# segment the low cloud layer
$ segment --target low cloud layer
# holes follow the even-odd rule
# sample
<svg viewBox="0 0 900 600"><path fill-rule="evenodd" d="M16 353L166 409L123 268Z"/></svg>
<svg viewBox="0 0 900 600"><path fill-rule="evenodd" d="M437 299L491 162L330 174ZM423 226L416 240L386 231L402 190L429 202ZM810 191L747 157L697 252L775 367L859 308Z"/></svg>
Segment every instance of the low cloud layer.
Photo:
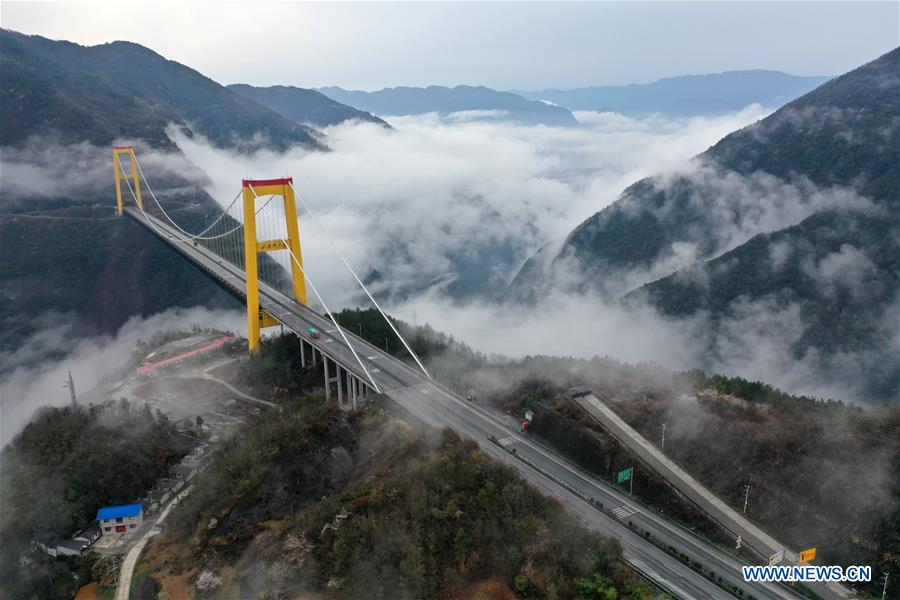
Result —
<svg viewBox="0 0 900 600"><path fill-rule="evenodd" d="M231 202L243 179L293 175L296 187L320 217L321 227L302 210L301 233L305 266L332 309L365 303L333 249L341 251L363 276L376 269L394 288L407 289L384 307L406 321L430 324L485 352L516 356L539 354L584 357L607 355L632 362L653 361L676 370L699 366L768 381L794 391L852 398L853 389L819 382L813 374L823 365L815 355L799 361L790 355L791 344L803 334L795 307L777 307L778 327L754 329L747 324L776 308L760 304L745 307L732 319L734 336L725 328L711 360L702 315L684 320L663 319L650 308L627 309L595 298L551 292L532 308L501 306L495 300L522 263L538 247L561 240L576 224L614 201L626 186L645 176L686 174L709 179L725 194L718 243L727 249L754 233L794 223L814 209L855 198L838 191L820 192L757 175L746 180L718 179L688 162L723 136L764 116L760 107L751 107L734 115L677 121L654 118L636 120L614 114L578 113L580 128L522 127L496 122L469 121L466 114L447 119L432 115L391 119L393 131L367 123L346 123L327 130L331 152L259 152L250 156L214 149L201 140L170 132L183 154L138 153L161 199L170 173L208 192L223 205ZM64 404L68 399L59 386L70 367L81 390L121 367L138 337L156 327L230 323L243 334L243 317L212 315L200 310L130 322L113 338L82 340L69 360L38 371L15 370L3 384L3 437L16 430L38 404ZM39 151L37 143L29 154L12 155L4 150L4 192L11 197L56 197L67 188L41 189L29 175L35 166L55 166L58 180L89 191L105 184L113 195L108 150L85 146ZM846 264L862 260L849 248L807 268L830 275L836 287ZM699 257L689 243L674 248L665 272L691 263ZM754 212L752 200L761 189L773 199L768 210ZM65 168L60 156L70 150L80 157L79 168ZM770 256L774 264L785 260L790 247ZM50 343L62 335L49 329L41 343ZM853 357L846 357L846 369L853 369ZM739 221L732 220L737 211L746 211ZM630 283L649 276L641 272Z"/></svg>
<svg viewBox="0 0 900 600"><path fill-rule="evenodd" d="M441 119L437 114L392 118L393 131L365 123L346 123L326 130L332 153L311 153L300 150L283 154L264 152L249 156L215 150L201 140L170 132L188 160L210 175L207 191L224 203L234 196L241 175L261 178L292 175L300 192L318 214L327 232L301 215L301 234L309 275L335 304L347 303L358 296L330 245L334 244L363 274L376 270L398 290L418 292L436 282L444 282L444 292L456 298L487 296L504 288L522 262L541 245L562 238L583 219L614 201L628 184L651 173L666 173L685 168L690 158L730 132L765 116L761 108L752 106L739 113L722 117L672 121L656 118L637 120L610 113L579 113L580 127L521 127L506 123Z"/></svg>
<svg viewBox="0 0 900 600"><path fill-rule="evenodd" d="M70 351L66 358L52 363L45 362L36 366L15 368L0 381L0 447L8 443L29 419L34 411L43 406L61 406L70 403L69 392L61 386L67 379L67 372L71 370L79 395L87 392L99 383L121 372L130 362L138 340L151 338L154 334L170 329L213 328L241 332L245 331L245 315L232 311L212 311L198 307L184 310L172 310L144 319L135 316L111 336L75 338L70 324L75 320L57 319L55 328L49 325L37 333L22 348L22 352L34 357L46 350L68 347ZM11 361L20 361L21 356L3 356L5 369Z"/></svg>

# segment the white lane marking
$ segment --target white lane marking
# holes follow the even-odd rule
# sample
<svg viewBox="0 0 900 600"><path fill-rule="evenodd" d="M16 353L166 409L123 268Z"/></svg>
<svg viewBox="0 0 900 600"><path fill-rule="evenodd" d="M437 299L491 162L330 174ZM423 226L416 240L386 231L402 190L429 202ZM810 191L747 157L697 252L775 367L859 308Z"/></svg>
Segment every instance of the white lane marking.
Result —
<svg viewBox="0 0 900 600"><path fill-rule="evenodd" d="M636 508L628 504L625 504L617 508L612 511L615 516L620 519L623 519L629 516L638 512Z"/></svg>

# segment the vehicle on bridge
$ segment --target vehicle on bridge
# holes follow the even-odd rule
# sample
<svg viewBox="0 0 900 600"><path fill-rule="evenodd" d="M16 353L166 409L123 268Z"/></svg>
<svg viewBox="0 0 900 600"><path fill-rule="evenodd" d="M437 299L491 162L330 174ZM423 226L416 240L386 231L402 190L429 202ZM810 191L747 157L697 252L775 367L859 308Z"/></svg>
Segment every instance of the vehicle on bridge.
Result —
<svg viewBox="0 0 900 600"><path fill-rule="evenodd" d="M320 339L321 335L319 331L315 328L308 328L308 333L312 339Z"/></svg>

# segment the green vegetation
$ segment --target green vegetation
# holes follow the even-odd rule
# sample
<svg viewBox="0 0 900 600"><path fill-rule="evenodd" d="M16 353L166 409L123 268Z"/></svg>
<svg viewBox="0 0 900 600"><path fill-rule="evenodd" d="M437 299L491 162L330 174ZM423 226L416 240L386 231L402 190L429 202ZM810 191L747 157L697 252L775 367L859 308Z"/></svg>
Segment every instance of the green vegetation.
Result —
<svg viewBox="0 0 900 600"><path fill-rule="evenodd" d="M201 475L185 505L173 515L172 530L149 551L146 567L158 582L181 573L211 573L202 579L239 592L240 597L255 597L260 591L291 596L307 589L329 590L340 597L395 598L439 597L459 593L483 580L500 576L523 598L651 598L650 590L622 564L619 544L587 532L558 506L529 487L515 472L484 457L473 443L463 443L449 431L433 442L376 413L348 415L309 397L283 405L283 412L264 415L222 453L208 473Z"/></svg>
<svg viewBox="0 0 900 600"><path fill-rule="evenodd" d="M490 460L474 446L446 430L438 436L419 433L375 410L346 413L307 393L322 380L282 366L297 362L293 335L265 340L261 352L244 370L247 380L274 390L282 409L259 415L224 446L210 469L196 478L194 491L171 517L169 531L153 541L140 568L167 590L177 582L212 596L256 597L264 591L275 597L318 591L339 597L406 598L464 596L487 580L500 581L506 592L526 598L651 598L653 592L623 564L618 543L589 533L557 504L541 496L512 470Z"/></svg>
<svg viewBox="0 0 900 600"><path fill-rule="evenodd" d="M302 396L307 392L323 385L323 377L321 369L302 368L299 358L301 350L301 339L293 334L262 339L260 352L254 353L241 368L240 381L256 395L272 401L285 401Z"/></svg>
<svg viewBox="0 0 900 600"><path fill-rule="evenodd" d="M324 502L303 514L291 533L312 542L309 571L322 584L339 588L341 598L416 598L454 595L480 580L501 574L522 597L549 598L650 598L650 592L622 565L620 544L587 532L560 508L532 489L512 470L487 459L472 442L461 442L445 431L443 444L423 457L370 484L351 489Z"/></svg>
<svg viewBox="0 0 900 600"><path fill-rule="evenodd" d="M792 395L762 381L752 381L739 377L728 377L716 374L708 376L702 371L694 370L676 375L685 377L694 390L714 389L719 395L731 395L746 401L771 405L785 411L791 411L796 413L819 409L826 409L835 405L842 406L842 402L829 399L825 400L803 395Z"/></svg>
<svg viewBox="0 0 900 600"><path fill-rule="evenodd" d="M46 408L0 453L0 536L5 541L0 547L0 579L5 597L37 599L71 598L77 585L88 577L92 561L90 557L69 559L67 569L39 551L32 551L31 541L42 534L68 538L95 519L97 509L105 505L132 502L141 496L186 450L169 421L160 413L132 406L125 400L102 406L83 407L76 411L68 408Z"/></svg>
<svg viewBox="0 0 900 600"><path fill-rule="evenodd" d="M653 443L659 444L663 423L666 427L665 453L720 497L739 510L743 503L743 485L751 484L747 515L793 548L817 547L823 564L869 564L877 572L886 571L900 578L900 407L862 408L829 400L793 396L763 382L693 372L671 374L651 365L632 366L603 358L580 360L536 357L490 365L465 373L464 385L479 386L479 401L491 402L518 416L526 409L536 410L530 431L608 481L616 471L637 464L636 496L712 539L731 543L698 511L675 496L668 487L563 395L567 387L588 385L606 399L627 422ZM875 592L877 585L857 586Z"/></svg>

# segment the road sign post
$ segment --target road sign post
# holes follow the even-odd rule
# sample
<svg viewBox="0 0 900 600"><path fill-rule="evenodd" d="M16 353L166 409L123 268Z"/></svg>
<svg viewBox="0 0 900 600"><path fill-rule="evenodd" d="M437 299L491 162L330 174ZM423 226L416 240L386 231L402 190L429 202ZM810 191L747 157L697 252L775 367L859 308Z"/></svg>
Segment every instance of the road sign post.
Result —
<svg viewBox="0 0 900 600"><path fill-rule="evenodd" d="M617 485L629 480L629 494L633 496L633 466L621 471L617 475Z"/></svg>

